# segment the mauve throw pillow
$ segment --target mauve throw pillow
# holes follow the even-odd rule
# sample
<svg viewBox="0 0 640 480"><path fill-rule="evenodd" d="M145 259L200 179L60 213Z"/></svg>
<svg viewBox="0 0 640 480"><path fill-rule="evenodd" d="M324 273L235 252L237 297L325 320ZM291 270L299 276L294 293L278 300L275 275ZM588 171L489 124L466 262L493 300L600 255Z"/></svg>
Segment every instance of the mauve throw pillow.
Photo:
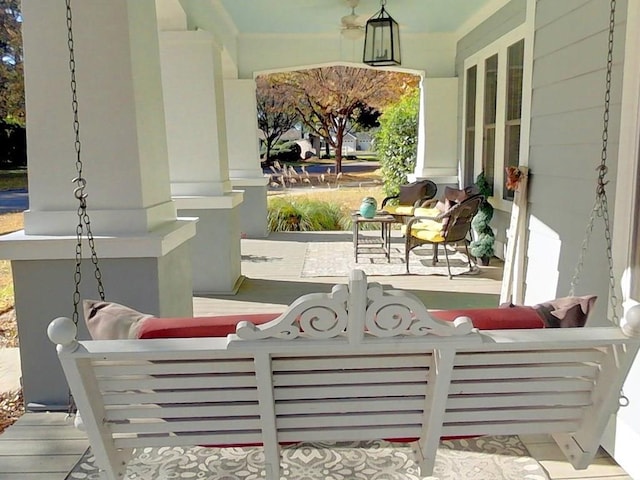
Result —
<svg viewBox="0 0 640 480"><path fill-rule="evenodd" d="M555 328L582 327L586 324L589 314L597 299L597 295L589 295L587 296L577 296L565 297L538 304L533 306L543 319L547 327Z"/></svg>
<svg viewBox="0 0 640 480"><path fill-rule="evenodd" d="M138 332L145 320L154 317L151 315L142 313L130 308L116 303L92 300L83 300L83 308L86 325L93 340L133 339L137 338Z"/></svg>
<svg viewBox="0 0 640 480"><path fill-rule="evenodd" d="M582 327L586 324L589 314L595 303L597 295L588 295L586 296L577 296L563 297L535 305L532 307L544 322L547 328L557 328ZM500 308L513 308L517 305L510 303L500 304Z"/></svg>

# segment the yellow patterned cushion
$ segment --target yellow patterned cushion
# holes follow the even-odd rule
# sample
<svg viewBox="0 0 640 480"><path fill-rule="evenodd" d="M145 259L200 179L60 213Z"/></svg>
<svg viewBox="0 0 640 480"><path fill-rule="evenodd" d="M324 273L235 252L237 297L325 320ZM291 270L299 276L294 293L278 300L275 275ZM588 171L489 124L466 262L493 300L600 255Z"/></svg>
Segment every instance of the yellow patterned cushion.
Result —
<svg viewBox="0 0 640 480"><path fill-rule="evenodd" d="M435 217L442 213L438 208L424 208L418 207L420 208L416 208L414 212L414 216L420 216Z"/></svg>
<svg viewBox="0 0 640 480"><path fill-rule="evenodd" d="M413 216L414 208L413 206L401 205L397 205L393 206L385 205L384 210L390 214L401 215Z"/></svg>
<svg viewBox="0 0 640 480"><path fill-rule="evenodd" d="M423 220L417 222L412 225L412 232L415 231L425 230L434 231L438 231L438 232L442 230L442 224L434 220Z"/></svg>
<svg viewBox="0 0 640 480"><path fill-rule="evenodd" d="M435 243L443 242L444 238L441 235L441 231L425 230L418 230L412 229L412 236L419 239Z"/></svg>

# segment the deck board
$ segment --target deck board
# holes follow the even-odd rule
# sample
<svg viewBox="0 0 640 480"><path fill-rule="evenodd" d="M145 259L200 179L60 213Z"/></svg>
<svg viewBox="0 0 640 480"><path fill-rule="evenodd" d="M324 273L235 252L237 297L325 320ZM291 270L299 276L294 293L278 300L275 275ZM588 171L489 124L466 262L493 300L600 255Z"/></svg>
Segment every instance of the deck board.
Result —
<svg viewBox="0 0 640 480"><path fill-rule="evenodd" d="M76 429L65 413L28 413L23 416L0 436L0 480L63 480L89 446L85 434Z"/></svg>

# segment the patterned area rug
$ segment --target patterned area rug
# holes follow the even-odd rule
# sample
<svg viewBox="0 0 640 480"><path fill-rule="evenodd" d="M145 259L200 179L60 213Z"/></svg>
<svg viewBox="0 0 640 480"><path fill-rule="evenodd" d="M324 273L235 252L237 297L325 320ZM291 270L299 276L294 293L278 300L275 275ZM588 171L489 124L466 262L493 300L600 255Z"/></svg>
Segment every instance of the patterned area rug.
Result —
<svg viewBox="0 0 640 480"><path fill-rule="evenodd" d="M353 246L352 242L316 242L308 244L301 276L306 277L328 277L335 276L342 277L347 276L352 269L357 268L362 270L369 276L381 275L385 276L400 275L406 275L404 244L392 243L389 263L381 247L367 245L367 252L358 254L358 263L355 263ZM436 266L432 266L432 246L424 246L413 249L409 256L410 268L410 274L423 275L439 275L448 276L445 255L441 246L439 252L439 261ZM450 248L448 249L452 275L473 275L481 272L471 261L473 266L470 272L466 255Z"/></svg>
<svg viewBox="0 0 640 480"><path fill-rule="evenodd" d="M283 449L282 480L368 480L374 478L381 480L420 480L417 467L413 460L409 446L402 444L393 444L383 441L369 442L309 443ZM255 480L264 478L263 465L264 458L262 448L234 448L222 449L198 447L188 448L146 448L129 463L126 480L198 479L207 480ZM546 472L530 454L517 436L496 436L471 439L441 442L433 475L430 480L549 480ZM100 478L92 455L89 449L65 480L96 480Z"/></svg>

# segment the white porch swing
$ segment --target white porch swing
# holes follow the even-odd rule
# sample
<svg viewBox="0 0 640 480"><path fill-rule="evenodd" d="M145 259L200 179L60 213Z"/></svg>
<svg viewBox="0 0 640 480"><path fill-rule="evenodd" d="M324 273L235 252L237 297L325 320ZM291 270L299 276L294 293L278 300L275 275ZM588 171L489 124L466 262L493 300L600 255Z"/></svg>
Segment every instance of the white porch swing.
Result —
<svg viewBox="0 0 640 480"><path fill-rule="evenodd" d="M595 456L606 423L621 403L618 393L640 347L640 308L634 309L616 326L598 328L477 331L466 316L450 322L434 319L421 302L406 291L385 291L378 283L368 283L363 271L352 271L347 285L336 285L330 294L317 293L300 297L278 318L262 325L240 322L235 333L224 337L141 340L77 341L83 236L87 237L101 301L105 294L87 208L86 181L83 177L70 0L66 0L77 173L74 194L79 201L73 317L53 319L47 332L54 343L99 467L108 480L122 479L134 448L153 446L216 445L264 445L266 479L280 479L280 443L298 441L396 439L415 443L416 458L423 476L432 473L439 439L446 436L542 433L551 434L575 468L586 468ZM596 213L601 212L609 232L606 191L606 149L615 0L612 7L602 161L599 171L596 205L587 232L588 240ZM576 270L576 280L580 272L585 246Z"/></svg>

